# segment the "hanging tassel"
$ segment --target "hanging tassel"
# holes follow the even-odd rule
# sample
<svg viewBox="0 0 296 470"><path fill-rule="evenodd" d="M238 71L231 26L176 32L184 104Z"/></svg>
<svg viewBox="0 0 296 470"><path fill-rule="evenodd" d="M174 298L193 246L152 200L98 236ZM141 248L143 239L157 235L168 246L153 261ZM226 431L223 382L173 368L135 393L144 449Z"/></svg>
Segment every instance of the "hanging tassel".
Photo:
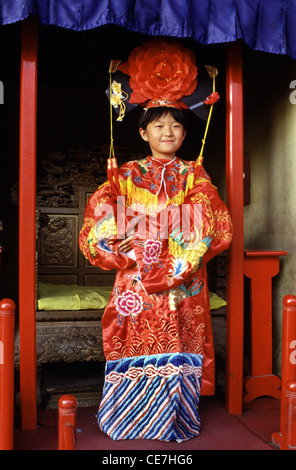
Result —
<svg viewBox="0 0 296 470"><path fill-rule="evenodd" d="M218 73L218 70L214 67L210 66L206 66L207 71L212 79L213 79L213 90L210 96L205 99L204 102L205 105L211 105L208 117L205 131L204 136L202 140L202 145L199 156L196 161L195 170L194 175L195 173L195 178L196 180L199 176L201 169L203 161L203 156L204 148L211 118L212 116L213 106L220 98L218 92L215 91L215 79Z"/></svg>
<svg viewBox="0 0 296 470"><path fill-rule="evenodd" d="M118 61L111 61L109 69L109 75L110 97L110 148L108 161L107 166L107 176L109 180L113 190L117 195L121 195L119 180L117 160L115 156L114 146L113 131L112 98L113 91L112 90L112 72L114 71L114 67L117 67ZM116 62L116 64L113 63Z"/></svg>

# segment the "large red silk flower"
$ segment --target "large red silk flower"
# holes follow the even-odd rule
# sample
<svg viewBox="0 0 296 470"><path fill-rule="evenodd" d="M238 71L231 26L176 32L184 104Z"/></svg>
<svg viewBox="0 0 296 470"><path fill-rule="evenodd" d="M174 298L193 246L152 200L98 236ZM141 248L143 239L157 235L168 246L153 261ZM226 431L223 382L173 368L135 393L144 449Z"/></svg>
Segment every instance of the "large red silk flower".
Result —
<svg viewBox="0 0 296 470"><path fill-rule="evenodd" d="M120 71L130 76L129 82L132 92L129 101L137 104L146 102L147 100L164 98L172 100L179 100L184 96L191 95L197 86L197 68L195 64L195 56L193 52L177 42L172 42L160 40L154 40L145 43L141 46L134 49L131 53L127 62L123 63L118 67Z"/></svg>

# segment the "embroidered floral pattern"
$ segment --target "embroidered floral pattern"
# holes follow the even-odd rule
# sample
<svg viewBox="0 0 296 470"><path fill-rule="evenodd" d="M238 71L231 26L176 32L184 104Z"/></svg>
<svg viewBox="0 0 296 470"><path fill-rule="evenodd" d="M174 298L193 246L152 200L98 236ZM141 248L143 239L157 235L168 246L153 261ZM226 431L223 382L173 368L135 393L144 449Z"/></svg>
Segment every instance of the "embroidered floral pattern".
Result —
<svg viewBox="0 0 296 470"><path fill-rule="evenodd" d="M144 269L144 273L147 273L154 265L158 267L163 268L164 267L163 263L159 260L161 254L162 248L162 244L161 240L157 239L149 239L144 242L140 240L133 240L133 244L140 247L143 251L143 262L145 265ZM159 234L158 232L157 237L160 238Z"/></svg>
<svg viewBox="0 0 296 470"><path fill-rule="evenodd" d="M146 241L145 240L144 251L144 256L143 260L145 264L157 263L159 260L159 258L161 251L162 246L161 241L157 240L150 239Z"/></svg>
<svg viewBox="0 0 296 470"><path fill-rule="evenodd" d="M116 309L119 313L118 314L118 321L121 326L124 316L130 316L132 322L135 322L135 317L142 311L143 307L143 301L141 296L137 292L133 292L130 290L123 292L123 294L118 296L115 300L115 305Z"/></svg>

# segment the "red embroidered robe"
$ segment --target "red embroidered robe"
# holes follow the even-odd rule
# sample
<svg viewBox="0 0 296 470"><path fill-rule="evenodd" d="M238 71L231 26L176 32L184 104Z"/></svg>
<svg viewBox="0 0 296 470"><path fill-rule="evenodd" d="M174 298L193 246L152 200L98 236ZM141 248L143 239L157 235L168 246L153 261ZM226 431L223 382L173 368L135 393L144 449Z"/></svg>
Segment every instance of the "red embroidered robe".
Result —
<svg viewBox="0 0 296 470"><path fill-rule="evenodd" d="M112 294L102 320L104 350L106 361L115 361L122 358L181 352L203 355L201 394L214 394L214 353L207 284L206 264L211 258L228 248L232 237L232 225L228 211L202 166L198 178L194 176L195 162L177 158L165 164L150 157L140 160L126 163L119 169L119 180L122 196L118 197L112 189L112 185L107 181L90 198L86 207L84 224L80 234L80 248L92 264L106 270L118 269ZM127 232L134 230L133 253L130 257L120 252L118 246Z"/></svg>

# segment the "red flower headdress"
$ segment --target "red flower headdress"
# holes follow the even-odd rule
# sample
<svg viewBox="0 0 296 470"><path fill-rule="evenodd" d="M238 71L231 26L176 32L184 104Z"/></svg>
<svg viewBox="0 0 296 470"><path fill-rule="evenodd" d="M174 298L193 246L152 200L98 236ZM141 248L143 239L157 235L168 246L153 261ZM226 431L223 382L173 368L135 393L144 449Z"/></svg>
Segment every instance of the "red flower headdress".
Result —
<svg viewBox="0 0 296 470"><path fill-rule="evenodd" d="M129 100L130 103L145 104L145 107L166 106L170 106L184 108L188 108L181 100L184 96L188 96L192 94L196 88L197 84L197 68L195 64L195 57L193 52L177 42L159 39L146 42L141 46L134 49L131 53L127 62L120 65L117 69L130 76L129 84L132 90Z"/></svg>

